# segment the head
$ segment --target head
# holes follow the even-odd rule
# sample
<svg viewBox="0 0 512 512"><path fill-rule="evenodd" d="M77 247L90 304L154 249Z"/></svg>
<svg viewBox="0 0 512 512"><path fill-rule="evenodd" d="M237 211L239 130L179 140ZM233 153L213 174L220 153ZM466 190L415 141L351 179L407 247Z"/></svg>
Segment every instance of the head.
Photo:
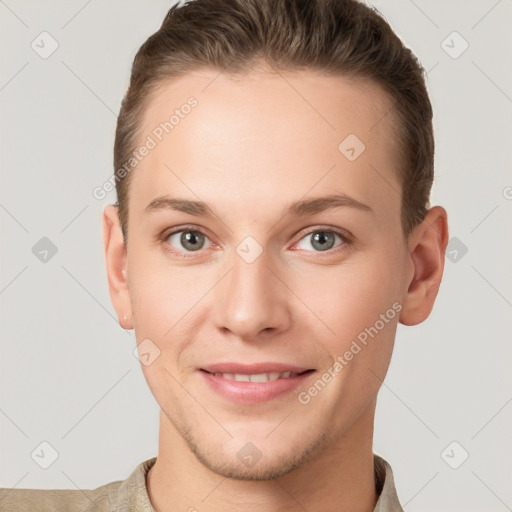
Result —
<svg viewBox="0 0 512 512"><path fill-rule="evenodd" d="M134 60L129 87L119 113L114 150L117 202L104 210L104 236L110 294L123 328L135 328L137 343L151 354L141 368L167 423L205 466L225 476L246 479L266 479L285 474L307 463L343 438L363 443L371 436L376 397L389 365L398 322L413 326L429 316L440 284L448 235L445 210L428 204L433 175L432 111L420 64L376 11L354 0L197 0L172 7L159 30L142 45ZM227 361L247 364L279 363L307 370L293 389L266 400L248 402L218 393L207 370ZM243 449L258 453L256 464L243 463Z"/></svg>

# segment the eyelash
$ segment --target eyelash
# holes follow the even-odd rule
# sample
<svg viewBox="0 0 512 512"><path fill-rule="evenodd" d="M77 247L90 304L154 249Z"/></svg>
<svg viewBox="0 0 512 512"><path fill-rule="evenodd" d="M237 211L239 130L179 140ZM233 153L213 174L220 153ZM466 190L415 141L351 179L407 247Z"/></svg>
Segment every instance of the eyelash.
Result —
<svg viewBox="0 0 512 512"><path fill-rule="evenodd" d="M334 228L319 226L303 234L296 243L298 243L304 238L317 232L324 233L332 233L339 236L342 240L342 244L334 248L323 252L321 251L306 251L309 252L319 253L317 257L322 257L323 253L330 256L344 252L353 244L352 238L345 232ZM164 251L169 254L181 256L184 258L194 257L194 253L196 252L200 253L202 251L187 251L181 252L171 248L167 241L170 236L178 233L190 231L191 232L197 232L202 234L209 239L207 234L203 231L192 225L183 225L171 231L165 231L159 238L163 245Z"/></svg>

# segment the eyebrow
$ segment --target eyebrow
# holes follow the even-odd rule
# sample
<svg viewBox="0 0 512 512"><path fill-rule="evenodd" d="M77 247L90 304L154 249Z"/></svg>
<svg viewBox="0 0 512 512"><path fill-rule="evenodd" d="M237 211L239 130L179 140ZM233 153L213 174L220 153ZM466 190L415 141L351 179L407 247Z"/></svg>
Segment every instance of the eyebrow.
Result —
<svg viewBox="0 0 512 512"><path fill-rule="evenodd" d="M326 196L309 198L297 201L290 204L284 209L284 216L303 216L316 214L329 209L341 207L349 207L363 211L373 213L371 207L345 194L333 194ZM168 210L181 212L195 216L201 217L217 217L211 207L205 202L165 196L161 196L154 199L146 206L145 211L149 213Z"/></svg>

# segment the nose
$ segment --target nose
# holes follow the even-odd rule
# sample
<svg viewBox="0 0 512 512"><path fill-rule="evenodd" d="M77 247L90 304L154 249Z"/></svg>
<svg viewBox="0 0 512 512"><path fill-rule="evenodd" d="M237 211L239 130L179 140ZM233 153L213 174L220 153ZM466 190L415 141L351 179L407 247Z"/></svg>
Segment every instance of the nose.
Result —
<svg viewBox="0 0 512 512"><path fill-rule="evenodd" d="M235 252L230 260L230 270L215 289L214 297L215 319L218 328L226 332L231 332L235 337L248 341L255 341L287 330L291 324L290 297L291 292L284 283L285 280L276 268L265 250L253 261Z"/></svg>

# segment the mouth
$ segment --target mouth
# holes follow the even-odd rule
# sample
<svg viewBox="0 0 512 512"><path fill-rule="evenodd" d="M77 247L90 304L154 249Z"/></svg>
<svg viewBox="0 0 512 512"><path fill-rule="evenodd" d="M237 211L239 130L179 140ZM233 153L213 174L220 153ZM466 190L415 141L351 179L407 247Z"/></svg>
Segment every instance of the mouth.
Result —
<svg viewBox="0 0 512 512"><path fill-rule="evenodd" d="M212 390L231 402L249 404L265 402L292 391L317 370L307 368L278 363L262 363L241 365L240 363L223 363L199 368L199 372Z"/></svg>
<svg viewBox="0 0 512 512"><path fill-rule="evenodd" d="M289 371L283 372L274 372L253 374L233 373L227 373L217 372L213 373L207 372L216 377L221 377L221 378L238 382L266 382L273 381L281 379L286 379L295 377L304 373L313 371L315 370L306 370L303 372L293 372Z"/></svg>

